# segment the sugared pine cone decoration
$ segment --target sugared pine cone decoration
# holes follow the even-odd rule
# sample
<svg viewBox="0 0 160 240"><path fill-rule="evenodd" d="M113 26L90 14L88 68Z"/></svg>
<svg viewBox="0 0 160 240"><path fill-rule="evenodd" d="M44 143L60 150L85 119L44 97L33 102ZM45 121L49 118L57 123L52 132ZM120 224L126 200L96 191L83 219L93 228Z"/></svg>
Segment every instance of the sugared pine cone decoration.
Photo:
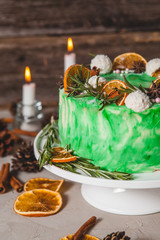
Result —
<svg viewBox="0 0 160 240"><path fill-rule="evenodd" d="M115 232L114 234L114 232L106 236L103 240L130 240L130 237L126 236L124 231L122 232Z"/></svg>
<svg viewBox="0 0 160 240"><path fill-rule="evenodd" d="M17 170L29 172L36 172L40 171L38 162L37 161L34 155L33 145L30 143L26 144L28 143L23 142L19 148L18 148L13 156L12 161L12 168L13 170Z"/></svg>

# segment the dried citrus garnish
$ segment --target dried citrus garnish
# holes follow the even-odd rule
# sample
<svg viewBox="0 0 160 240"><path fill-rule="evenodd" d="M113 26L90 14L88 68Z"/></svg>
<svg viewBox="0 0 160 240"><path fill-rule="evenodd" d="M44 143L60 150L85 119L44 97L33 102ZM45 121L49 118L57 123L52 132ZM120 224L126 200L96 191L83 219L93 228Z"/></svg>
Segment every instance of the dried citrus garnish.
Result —
<svg viewBox="0 0 160 240"><path fill-rule="evenodd" d="M159 78L160 76L160 68L158 69L154 72L152 73L152 77L154 77Z"/></svg>
<svg viewBox="0 0 160 240"><path fill-rule="evenodd" d="M51 161L56 163L67 162L75 161L77 158L78 157L74 156L65 149L61 147L56 147L54 148L53 149L53 156L51 160Z"/></svg>
<svg viewBox="0 0 160 240"><path fill-rule="evenodd" d="M117 79L113 80L112 80L106 83L102 89L102 92L106 93L108 95L108 99L114 98L118 96L120 97L116 100L116 104L120 106L120 105L124 105L125 99L126 98L128 94L127 93L123 93L118 90L122 90L122 88L128 89L127 88L126 84L122 81Z"/></svg>
<svg viewBox="0 0 160 240"><path fill-rule="evenodd" d="M152 88L154 82L157 86L160 82L160 78L158 78L154 80L151 84L149 88Z"/></svg>
<svg viewBox="0 0 160 240"><path fill-rule="evenodd" d="M139 61L144 63L145 66L147 62L145 58L144 58L140 55L136 53L132 52L128 53L125 53L118 56L114 59L113 64L113 70L120 69L124 69L129 68L127 69L132 69L135 63Z"/></svg>
<svg viewBox="0 0 160 240"><path fill-rule="evenodd" d="M36 217L46 216L51 215L57 213L60 209L62 205L62 198L60 194L60 193L53 191L45 189L35 189L37 190L33 190L25 192L18 196L15 201L14 206L14 211L18 214L25 216Z"/></svg>
<svg viewBox="0 0 160 240"><path fill-rule="evenodd" d="M90 70L82 65L78 64L74 64L76 65L71 65L66 71L64 77L64 89L65 93L67 93L69 89L67 88L73 86L75 84L71 77L71 76L74 77L75 77L75 76L80 74L81 78L85 81L87 78L90 72Z"/></svg>
<svg viewBox="0 0 160 240"><path fill-rule="evenodd" d="M99 240L99 238L86 234L87 235L85 235L80 239L83 240ZM62 240L72 240L73 234L69 235L67 235L67 236L60 239Z"/></svg>
<svg viewBox="0 0 160 240"><path fill-rule="evenodd" d="M29 179L24 185L24 191L28 191L36 189L46 189L54 191L59 191L59 190L62 185L64 181L65 180L54 180L46 178L32 178L34 179Z"/></svg>

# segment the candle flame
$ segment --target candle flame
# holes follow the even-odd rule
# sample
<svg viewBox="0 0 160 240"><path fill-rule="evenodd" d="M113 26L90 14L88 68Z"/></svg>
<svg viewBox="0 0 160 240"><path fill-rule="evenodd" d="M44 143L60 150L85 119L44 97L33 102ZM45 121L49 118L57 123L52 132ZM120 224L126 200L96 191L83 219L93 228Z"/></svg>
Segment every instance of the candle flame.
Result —
<svg viewBox="0 0 160 240"><path fill-rule="evenodd" d="M67 46L68 52L74 51L73 50L73 43L72 38L68 38L68 42Z"/></svg>
<svg viewBox="0 0 160 240"><path fill-rule="evenodd" d="M25 79L27 82L31 82L31 74L30 69L27 65L25 68Z"/></svg>

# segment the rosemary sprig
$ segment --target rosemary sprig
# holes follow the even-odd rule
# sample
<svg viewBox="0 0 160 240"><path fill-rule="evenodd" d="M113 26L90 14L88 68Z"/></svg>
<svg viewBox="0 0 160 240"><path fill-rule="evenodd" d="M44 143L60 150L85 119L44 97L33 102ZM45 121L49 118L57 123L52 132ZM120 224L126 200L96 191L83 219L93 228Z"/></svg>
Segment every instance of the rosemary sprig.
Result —
<svg viewBox="0 0 160 240"><path fill-rule="evenodd" d="M127 86L132 92L137 90L136 87L129 83L125 75L124 76L124 80Z"/></svg>
<svg viewBox="0 0 160 240"><path fill-rule="evenodd" d="M53 147L59 146L60 143L59 138L58 127L57 122L55 122L52 118L51 123L50 123L43 129L42 133L39 138L39 142L41 142L42 138L46 137L46 141L43 147L43 151L40 151L40 156L38 161L41 169L44 165L49 164L54 165L64 170L79 174L82 172L89 176L99 178L111 179L122 180L132 180L133 178L134 177L130 174L121 172L115 172L117 171L112 172L104 170L102 170L99 166L95 166L90 159L88 159L77 156L77 160L72 162L62 163L52 163L51 161L53 154ZM73 150L71 150L69 145L65 146L66 150L73 153Z"/></svg>
<svg viewBox="0 0 160 240"><path fill-rule="evenodd" d="M88 53L89 56L93 57L97 56L96 55L92 53Z"/></svg>
<svg viewBox="0 0 160 240"><path fill-rule="evenodd" d="M41 141L43 137L44 138L46 139L45 143L43 147L43 151L40 151L40 156L38 160L40 168L41 169L44 165L49 163L51 159L53 150L52 151L53 147L59 146L60 142L58 127L58 122L53 119L53 116L51 119L51 122L45 126L38 140Z"/></svg>
<svg viewBox="0 0 160 240"><path fill-rule="evenodd" d="M77 75L76 73L74 77L70 75L69 75L72 80L75 84L73 84L73 86L68 87L70 91L70 92L67 97L73 96L76 98L80 98L87 97L91 96L94 97L100 101L100 106L99 111L103 109L106 105L110 105L111 103L115 103L118 98L120 98L120 96L115 97L117 98L112 98L108 99L107 93L106 96L104 93L100 93L98 89L98 85L99 77L97 77L96 86L96 88L93 88L88 82L89 75L87 78L87 82L84 82L81 75L80 76L79 70Z"/></svg>
<svg viewBox="0 0 160 240"><path fill-rule="evenodd" d="M142 85L140 85L139 88L143 93L147 93L146 92L145 88L142 87Z"/></svg>

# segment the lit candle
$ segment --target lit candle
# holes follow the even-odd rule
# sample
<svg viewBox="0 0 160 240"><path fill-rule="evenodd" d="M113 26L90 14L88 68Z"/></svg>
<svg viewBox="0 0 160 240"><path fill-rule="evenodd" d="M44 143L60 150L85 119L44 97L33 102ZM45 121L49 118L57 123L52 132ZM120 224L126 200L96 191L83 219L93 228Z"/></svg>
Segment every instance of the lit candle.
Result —
<svg viewBox="0 0 160 240"><path fill-rule="evenodd" d="M35 83L31 83L31 75L30 68L27 66L25 69L25 79L27 83L23 85L22 96L22 103L25 105L30 105L34 104L35 100L35 91L36 87Z"/></svg>
<svg viewBox="0 0 160 240"><path fill-rule="evenodd" d="M67 48L68 52L64 55L64 72L72 65L76 63L76 55L73 51L73 43L72 38L68 38Z"/></svg>
<svg viewBox="0 0 160 240"><path fill-rule="evenodd" d="M35 110L34 112L34 107L32 106L35 102L35 93L36 87L35 83L31 83L31 75L30 68L27 66L25 69L25 79L27 83L24 84L22 90L22 104L24 105L23 110L23 115L29 117L34 116Z"/></svg>

